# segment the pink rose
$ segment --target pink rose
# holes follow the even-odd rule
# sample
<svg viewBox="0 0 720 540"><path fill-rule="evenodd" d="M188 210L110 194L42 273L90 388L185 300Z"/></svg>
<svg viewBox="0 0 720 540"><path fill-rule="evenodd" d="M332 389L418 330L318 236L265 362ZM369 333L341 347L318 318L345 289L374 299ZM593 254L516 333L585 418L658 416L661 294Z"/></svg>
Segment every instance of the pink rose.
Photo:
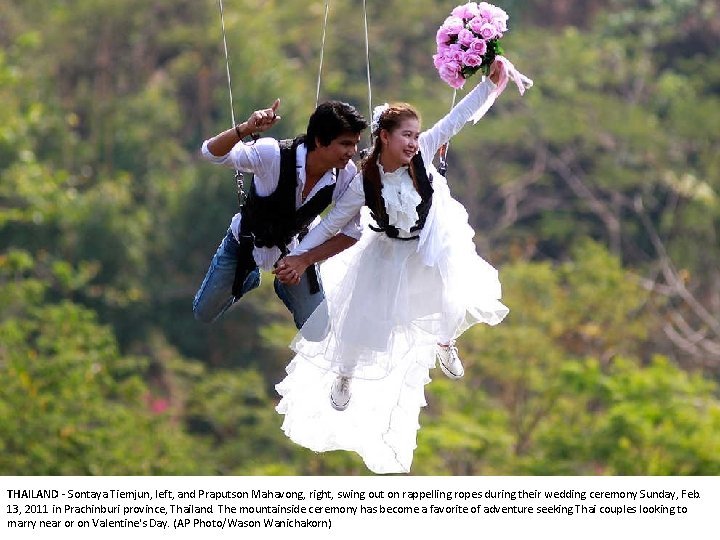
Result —
<svg viewBox="0 0 720 540"><path fill-rule="evenodd" d="M498 34L502 35L503 33L507 31L507 18L503 19L504 18L493 18L491 22L496 28L498 33Z"/></svg>
<svg viewBox="0 0 720 540"><path fill-rule="evenodd" d="M497 6L492 6L492 19L497 19L495 18L507 20L509 17L507 13L501 8Z"/></svg>
<svg viewBox="0 0 720 540"><path fill-rule="evenodd" d="M438 69L448 61L446 56L441 52L437 54L433 55L433 63L436 69Z"/></svg>
<svg viewBox="0 0 720 540"><path fill-rule="evenodd" d="M468 25L471 31L475 33L476 35L480 35L481 30L484 24L490 22L479 16L474 18L469 21Z"/></svg>
<svg viewBox="0 0 720 540"><path fill-rule="evenodd" d="M497 29L492 23L486 23L482 25L479 33L480 37L486 40L492 39L492 38L496 37L497 33Z"/></svg>
<svg viewBox="0 0 720 540"><path fill-rule="evenodd" d="M468 50L480 55L484 55L487 51L487 42L482 39L474 39L470 45Z"/></svg>
<svg viewBox="0 0 720 540"><path fill-rule="evenodd" d="M448 61L440 65L438 69L440 75L443 80L453 79L460 75L460 71L461 67L459 63L454 61Z"/></svg>
<svg viewBox="0 0 720 540"><path fill-rule="evenodd" d="M448 63L455 63L459 64L462 57L458 58L454 55L450 55L447 51L443 52L439 52L438 54L433 55L433 64L439 71L441 67Z"/></svg>
<svg viewBox="0 0 720 540"><path fill-rule="evenodd" d="M458 35L458 43L464 47L468 47L472 43L476 36L469 30L463 28Z"/></svg>
<svg viewBox="0 0 720 540"><path fill-rule="evenodd" d="M507 13L503 10L501 8L495 7L490 21L497 29L500 34L501 34L507 31L507 22L509 17Z"/></svg>
<svg viewBox="0 0 720 540"><path fill-rule="evenodd" d="M451 35L457 35L464 27L464 22L461 18L453 16L449 16L444 22L440 28L444 28L447 33Z"/></svg>
<svg viewBox="0 0 720 540"><path fill-rule="evenodd" d="M436 43L439 45L449 44L451 40L451 36L445 27L440 27L437 32L436 37Z"/></svg>
<svg viewBox="0 0 720 540"><path fill-rule="evenodd" d="M479 14L477 2L470 2L466 4L457 7L452 10L452 15L461 18L466 19L470 19L474 17Z"/></svg>
<svg viewBox="0 0 720 540"><path fill-rule="evenodd" d="M466 51L462 48L460 44L451 44L445 54L446 54L449 58L461 63L463 53Z"/></svg>
<svg viewBox="0 0 720 540"><path fill-rule="evenodd" d="M476 67L481 65L483 60L482 56L472 51L467 51L463 56L463 63L467 66L472 67Z"/></svg>
<svg viewBox="0 0 720 540"><path fill-rule="evenodd" d="M464 83L464 79L459 72L455 73L449 72L447 73L441 73L440 78L449 85L454 88L458 88L462 87Z"/></svg>
<svg viewBox="0 0 720 540"><path fill-rule="evenodd" d="M465 79L458 73L457 75L445 78L440 77L448 84L453 88L458 89L462 87L465 83Z"/></svg>
<svg viewBox="0 0 720 540"><path fill-rule="evenodd" d="M480 2L478 5L479 16L489 21L492 19L498 8L490 3L484 2Z"/></svg>

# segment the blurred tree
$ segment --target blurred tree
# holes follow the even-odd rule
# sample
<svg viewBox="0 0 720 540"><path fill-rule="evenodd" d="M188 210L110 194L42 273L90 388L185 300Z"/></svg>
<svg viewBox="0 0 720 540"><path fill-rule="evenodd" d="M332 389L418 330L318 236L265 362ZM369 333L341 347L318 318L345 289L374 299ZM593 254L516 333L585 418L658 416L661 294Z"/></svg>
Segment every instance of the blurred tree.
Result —
<svg viewBox="0 0 720 540"><path fill-rule="evenodd" d="M142 358L121 356L110 330L98 324L91 312L70 302L46 303L44 293L46 286L35 274L38 269L26 252L12 251L0 258L0 296L3 300L0 312L0 371L3 381L0 398L0 471L4 474L35 475L63 475L206 474L203 445L192 441L164 411L162 404L154 402L149 389L141 376L144 368Z"/></svg>

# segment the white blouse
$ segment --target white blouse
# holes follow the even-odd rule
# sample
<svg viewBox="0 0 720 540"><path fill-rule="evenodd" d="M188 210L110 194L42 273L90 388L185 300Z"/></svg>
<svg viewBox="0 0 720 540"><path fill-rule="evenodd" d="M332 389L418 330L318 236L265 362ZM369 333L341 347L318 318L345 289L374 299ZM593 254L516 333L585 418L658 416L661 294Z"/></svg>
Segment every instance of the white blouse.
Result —
<svg viewBox="0 0 720 540"><path fill-rule="evenodd" d="M441 146L462 129L465 123L469 121L477 111L490 107L496 98L496 85L487 77L473 89L443 118L428 130L421 133L419 137L419 147L427 173L434 175L433 187L441 177L441 184L447 184L431 162ZM356 175L343 195L339 198L331 211L307 234L299 245L291 251L292 255L301 254L321 244L333 236L352 219L357 216L365 201L362 173ZM415 207L422 199L413 186L407 167L403 167L392 173L387 173L380 169L383 186L382 193L391 224L407 232L416 222L418 218ZM420 244L424 243L422 236Z"/></svg>
<svg viewBox="0 0 720 540"><path fill-rule="evenodd" d="M399 168L392 172L386 172L378 160L378 165L382 186L381 193L389 219L389 224L409 234L418 219L416 207L423 200L415 188L407 166Z"/></svg>

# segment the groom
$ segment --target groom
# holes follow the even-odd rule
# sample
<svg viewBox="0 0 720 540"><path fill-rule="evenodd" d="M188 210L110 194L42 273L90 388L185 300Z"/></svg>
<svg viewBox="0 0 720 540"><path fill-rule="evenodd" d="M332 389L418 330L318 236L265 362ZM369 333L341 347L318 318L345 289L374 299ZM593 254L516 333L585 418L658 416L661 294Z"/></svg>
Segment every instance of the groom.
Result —
<svg viewBox="0 0 720 540"><path fill-rule="evenodd" d="M362 131L367 127L367 122L357 110L346 102L330 101L320 104L309 118L306 134L291 140L277 140L273 138L258 138L258 134L274 126L281 118L277 113L280 103L278 98L270 108L254 111L246 121L205 141L202 146L202 156L208 161L254 175L246 203L234 217L211 262L205 277L194 298L193 311L196 319L207 323L215 321L243 296L260 285L260 270L272 271L279 260L298 244L298 236L306 234L316 217L341 196L356 173L356 167L352 160ZM275 292L292 314L296 327L300 328L324 298L315 263L338 253L351 246L360 238L361 230L358 214L335 236L306 254L307 267L300 270L280 266L292 279L284 283L276 278L274 282ZM242 140L250 136L254 139L247 143Z"/></svg>

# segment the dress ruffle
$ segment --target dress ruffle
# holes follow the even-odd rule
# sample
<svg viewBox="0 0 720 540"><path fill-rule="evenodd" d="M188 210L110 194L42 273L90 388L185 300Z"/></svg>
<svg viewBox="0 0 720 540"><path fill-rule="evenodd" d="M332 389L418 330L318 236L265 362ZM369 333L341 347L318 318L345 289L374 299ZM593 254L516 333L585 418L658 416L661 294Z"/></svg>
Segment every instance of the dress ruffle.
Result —
<svg viewBox="0 0 720 540"><path fill-rule="evenodd" d="M337 450L355 451L362 457L368 469L377 474L406 473L410 471L419 426L419 414L421 407L425 406L424 386L430 382L429 370L435 363L434 347L415 348L407 357L399 359L395 369L384 379L376 380L354 379L351 384L352 397L346 411L336 411L330 406L329 393L336 375L320 368L298 355L287 368L288 375L276 388L282 398L276 410L285 416L282 428L286 435L296 443L318 452Z"/></svg>

